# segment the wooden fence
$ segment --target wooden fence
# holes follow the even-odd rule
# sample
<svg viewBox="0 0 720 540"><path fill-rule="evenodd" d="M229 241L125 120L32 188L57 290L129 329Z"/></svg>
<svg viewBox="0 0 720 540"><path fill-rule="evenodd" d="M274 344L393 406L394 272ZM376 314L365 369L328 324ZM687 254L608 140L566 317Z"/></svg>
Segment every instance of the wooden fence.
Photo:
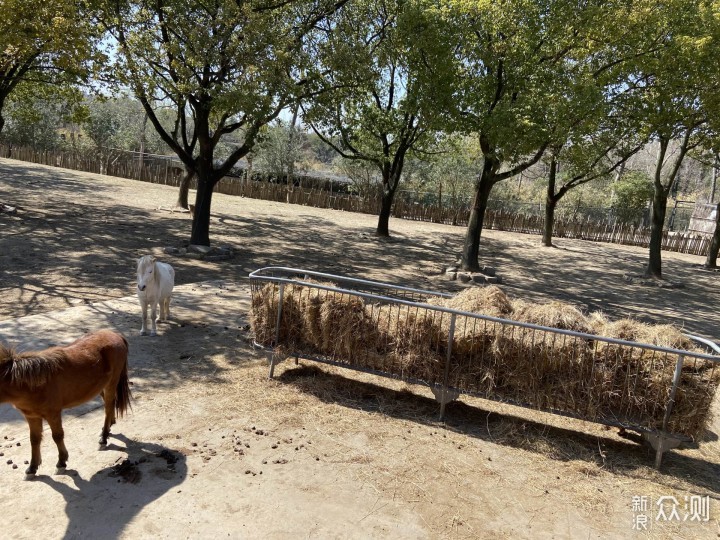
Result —
<svg viewBox="0 0 720 540"><path fill-rule="evenodd" d="M0 156L36 163L101 174L105 173L114 176L179 187L183 170L169 159L146 160L141 161L131 156L119 156L105 167L95 155L55 151L40 151L25 147L10 147L0 144ZM375 215L379 214L381 200L377 197L364 198L351 194L339 194L320 188L289 187L285 184L231 177L226 177L216 185L215 191L229 195ZM636 246L649 247L650 229L622 223L556 219L553 236L557 238L569 238ZM398 197L393 205L392 216L402 219L467 226L469 214L469 206L444 206L423 204ZM483 228L505 231L542 235L544 224L544 217L504 211L487 210ZM702 256L707 255L711 237L703 234L671 232L666 230L663 235L662 250ZM194 181L190 188L197 188Z"/></svg>

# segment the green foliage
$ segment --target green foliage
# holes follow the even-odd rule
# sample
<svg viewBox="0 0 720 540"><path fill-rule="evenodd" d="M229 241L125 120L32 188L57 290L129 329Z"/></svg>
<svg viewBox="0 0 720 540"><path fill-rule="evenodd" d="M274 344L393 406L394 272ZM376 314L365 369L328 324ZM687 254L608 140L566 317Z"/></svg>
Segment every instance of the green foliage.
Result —
<svg viewBox="0 0 720 540"><path fill-rule="evenodd" d="M295 172L308 170L312 155L307 146L307 134L296 126L291 126L290 122L279 120L260 138L254 149L255 162L260 170L267 172L279 178L287 177Z"/></svg>
<svg viewBox="0 0 720 540"><path fill-rule="evenodd" d="M96 30L83 14L83 4L70 0L1 0L0 5L0 132L3 127L2 111L7 99L21 83L46 84L64 84L87 80L92 64L102 56L95 47L97 40Z"/></svg>
<svg viewBox="0 0 720 540"><path fill-rule="evenodd" d="M643 218L644 213L652 199L654 190L652 179L642 172L636 171L629 171L611 186L615 195L612 204L612 208L615 215L619 221L629 223L639 223Z"/></svg>
<svg viewBox="0 0 720 540"><path fill-rule="evenodd" d="M128 150L135 151L139 150L142 136L142 123L144 112L138 101L127 98L120 99L92 99L86 104L87 110L87 116L82 125L87 136L99 150Z"/></svg>
<svg viewBox="0 0 720 540"><path fill-rule="evenodd" d="M455 136L447 138L441 142L437 152L422 159L414 159L408 163L405 181L407 189L419 193L432 194L433 200L439 201L446 206L452 206L467 205L472 196L477 175L482 163L482 157L476 138L471 136Z"/></svg>
<svg viewBox="0 0 720 540"><path fill-rule="evenodd" d="M370 162L343 158L338 156L335 162L335 168L350 180L349 191L363 198L372 198L381 196L382 192L382 180L380 177L376 166Z"/></svg>
<svg viewBox="0 0 720 540"><path fill-rule="evenodd" d="M304 103L304 119L330 144L344 157L370 162L376 167L387 191L395 191L400 177L406 156L426 151L435 143L435 134L430 128L435 107L426 97L422 80L418 76L416 51L422 36L413 32L418 22L407 14L413 3L396 0L382 3L363 0L348 4L326 41L315 54L315 68L320 78L318 84L324 91L320 96Z"/></svg>
<svg viewBox="0 0 720 540"><path fill-rule="evenodd" d="M4 112L7 121L1 137L7 143L20 146L31 146L38 149L47 150L53 149L61 145L60 127L73 121L81 107L83 95L76 88L65 85L59 86L24 81L18 85L8 98Z"/></svg>

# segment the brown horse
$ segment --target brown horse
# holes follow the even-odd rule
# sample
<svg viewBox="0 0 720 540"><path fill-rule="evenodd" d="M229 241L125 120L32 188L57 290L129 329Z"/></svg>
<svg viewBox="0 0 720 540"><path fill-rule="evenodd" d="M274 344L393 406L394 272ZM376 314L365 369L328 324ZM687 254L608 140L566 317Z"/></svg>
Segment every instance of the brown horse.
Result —
<svg viewBox="0 0 720 540"><path fill-rule="evenodd" d="M68 452L65 446L61 415L62 410L79 405L101 395L104 401L105 419L99 443L105 445L116 414L123 416L130 405L131 396L127 372L128 343L122 335L108 330L102 330L85 336L67 346L50 348L43 351L19 353L0 344L0 403L8 402L23 413L29 426L32 455L30 465L26 471L26 475L34 475L41 462L40 446L43 428L43 419L47 421L59 453L57 468L60 473L66 467Z"/></svg>

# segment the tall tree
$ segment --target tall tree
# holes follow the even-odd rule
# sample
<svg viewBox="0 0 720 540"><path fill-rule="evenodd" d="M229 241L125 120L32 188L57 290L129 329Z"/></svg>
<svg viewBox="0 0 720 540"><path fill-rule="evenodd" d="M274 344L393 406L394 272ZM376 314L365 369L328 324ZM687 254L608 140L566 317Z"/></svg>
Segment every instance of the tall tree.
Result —
<svg viewBox="0 0 720 540"><path fill-rule="evenodd" d="M632 128L628 129L620 126L614 126L618 129L606 130L601 128L570 139L565 145L549 148L549 174L545 202L545 216L542 240L543 245L547 247L552 246L555 211L559 202L572 190L590 182L605 178L624 164L628 159L642 148L644 142ZM558 176L558 165L563 164L564 173Z"/></svg>
<svg viewBox="0 0 720 540"><path fill-rule="evenodd" d="M646 276L662 280L662 238L668 200L684 159L691 150L703 144L707 138L708 118L718 112L716 95L720 88L720 74L717 68L717 58L720 53L719 17L711 1L676 0L659 5L654 4L647 12L647 30L644 36L648 36L659 45L651 56L642 58L636 67L636 79L643 88L638 114L642 118L647 135L656 142L658 151L653 174L654 192L652 204L650 245Z"/></svg>
<svg viewBox="0 0 720 540"><path fill-rule="evenodd" d="M118 83L128 86L141 102L152 125L189 171L196 173L198 184L191 236L191 244L208 246L211 201L214 187L253 146L260 130L313 86L306 77L300 76L307 68L304 50L320 23L339 11L348 0L288 0L284 2L219 0L198 1L192 0L101 0L98 19L114 40L117 54L108 71L108 76L115 74ZM160 102L175 108L177 130L167 130L156 115L156 107ZM240 142L226 158L218 160L215 152L222 137L239 133Z"/></svg>
<svg viewBox="0 0 720 540"><path fill-rule="evenodd" d="M441 14L448 27L443 40L450 44L440 50L451 53L448 58L428 56L428 64L432 70L442 70L447 64L454 67L449 77L436 79L452 98L444 102L451 105L450 115L454 120L456 130L477 135L483 158L483 166L476 179L470 217L461 259L462 267L467 270L479 271L479 247L483 222L491 191L496 184L522 172L539 161L553 137L552 103L563 96L567 64L584 51L583 46L590 38L586 30L593 27L602 10L594 3L577 3L554 0L533 3L522 0L506 0L499 2L466 2L459 0L445 0Z"/></svg>
<svg viewBox="0 0 720 540"><path fill-rule="evenodd" d="M75 82L86 79L88 64L94 55L95 33L81 12L82 4L71 0L3 0L0 4L0 133L4 125L3 109L9 97L21 82L48 83Z"/></svg>
<svg viewBox="0 0 720 540"><path fill-rule="evenodd" d="M405 163L410 154L426 152L434 142L431 121L435 106L424 92L424 81L418 76L416 65L421 59L416 55L419 35L416 29L424 24L421 11L414 10L412 3L404 0L358 0L348 7L335 27L326 29L329 37L325 46L319 49L316 59L324 74L324 86L327 90L322 97L304 105L304 119L319 137L336 150L343 158L371 163L377 171L382 185L381 204L376 232L377 236L388 237L392 204L402 176Z"/></svg>
<svg viewBox="0 0 720 540"><path fill-rule="evenodd" d="M707 268L717 268L717 262L718 254L720 251L720 203L718 203L715 209L715 214L716 220L715 227L704 265Z"/></svg>

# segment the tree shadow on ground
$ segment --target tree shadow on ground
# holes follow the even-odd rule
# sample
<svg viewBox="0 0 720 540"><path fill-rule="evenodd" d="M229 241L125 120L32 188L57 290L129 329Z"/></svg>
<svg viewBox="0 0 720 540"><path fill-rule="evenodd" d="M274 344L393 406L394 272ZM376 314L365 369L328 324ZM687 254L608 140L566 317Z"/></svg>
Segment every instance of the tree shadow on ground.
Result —
<svg viewBox="0 0 720 540"><path fill-rule="evenodd" d="M187 476L186 457L182 454L158 444L136 441L120 435L111 435L109 448L127 451L127 458L113 466L102 469L86 480L81 477L77 471L69 469L63 474L72 481L72 485L59 481L53 476L38 475L33 481L45 483L60 493L65 500L65 511L69 521L63 538L120 538L125 527L148 505L184 482ZM112 438L124 444L119 447Z"/></svg>
<svg viewBox="0 0 720 540"><path fill-rule="evenodd" d="M612 473L631 476L655 474L654 481L676 489L681 481L720 494L720 464L709 462L679 450L667 452L663 455L663 463L659 472L653 470L655 451L630 435L626 441L612 437L613 428L606 428L607 435L590 434L582 431L584 422L569 420L577 429L554 426L549 421L566 420L555 415L508 406L513 412L497 412L483 407L484 400L472 399L473 404L455 400L446 406L444 421L439 420L439 404L433 399L405 390L396 390L371 382L354 379L326 371L316 365L302 365L298 367L289 367L276 377L279 381L290 384L323 401L358 410L376 412L392 417L449 430L495 444L530 451L550 459L565 462L585 462L596 465ZM549 423L527 418L523 414L548 418ZM710 434L711 439L717 435Z"/></svg>
<svg viewBox="0 0 720 540"><path fill-rule="evenodd" d="M118 297L134 293L135 260L147 252L162 253L163 247L183 245L189 240L191 223L189 215L152 210L142 197L165 198L174 202L176 188L2 160L0 164L0 186L4 198L21 207L15 216L1 215L0 266L7 271L0 292L8 300L2 304L0 317L15 317L109 297ZM344 225L337 212L264 202L258 211L254 200L218 195L211 218L211 242L233 247L236 254L231 260L213 262L161 255L175 266L177 284L217 279L244 280L249 272L263 266L289 266L449 292L461 291L465 286L440 275L443 265L452 264L461 252L465 228L445 226L439 232L421 227L407 229L408 222L391 221L394 237L386 242L374 236L375 216L348 215L354 225ZM625 274L639 274L646 263L646 250L570 239L555 239L558 250L541 247L540 237L484 230L480 251L481 263L495 267L508 294L531 301L565 300L590 310L601 310L612 318L632 316L646 322L673 322L696 334L718 340L715 273L698 273L695 265L664 253L663 266L665 275L686 285L685 289L672 291L626 281Z"/></svg>

